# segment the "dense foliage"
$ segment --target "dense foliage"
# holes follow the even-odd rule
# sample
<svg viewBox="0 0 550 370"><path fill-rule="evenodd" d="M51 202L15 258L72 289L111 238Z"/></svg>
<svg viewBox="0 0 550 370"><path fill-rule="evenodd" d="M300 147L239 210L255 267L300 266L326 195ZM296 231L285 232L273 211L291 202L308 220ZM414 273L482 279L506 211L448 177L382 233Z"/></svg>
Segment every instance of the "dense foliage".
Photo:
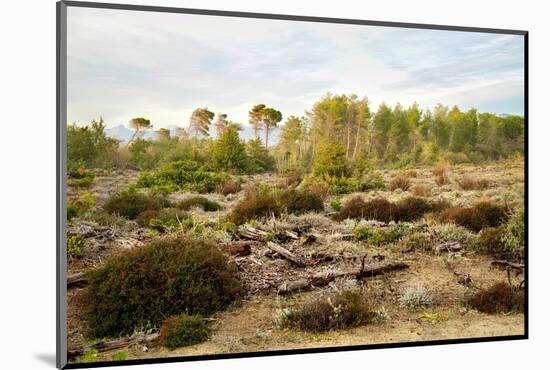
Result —
<svg viewBox="0 0 550 370"><path fill-rule="evenodd" d="M240 284L236 276L236 270L229 263L225 255L209 242L185 237L168 239L159 239L144 247L137 248L110 260L102 267L89 273L89 286L85 293L83 310L88 326L89 334L94 337L114 336L130 334L135 330L150 326L157 327L168 317L184 313L207 315L227 307L239 294Z"/></svg>

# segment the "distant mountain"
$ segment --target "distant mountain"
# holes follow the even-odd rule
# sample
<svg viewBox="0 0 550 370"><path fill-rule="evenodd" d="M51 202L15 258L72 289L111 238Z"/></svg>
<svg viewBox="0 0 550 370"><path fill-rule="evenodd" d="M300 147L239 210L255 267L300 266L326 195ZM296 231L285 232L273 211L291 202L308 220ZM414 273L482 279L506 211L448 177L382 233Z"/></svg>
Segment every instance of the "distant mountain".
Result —
<svg viewBox="0 0 550 370"><path fill-rule="evenodd" d="M121 124L104 130L107 136L119 140L124 143L128 142L132 136L134 132L133 130ZM243 125L240 134L241 139L247 141L255 138L253 128L247 125ZM274 128L270 133L269 138L270 146L277 144L280 132L279 128ZM150 131L141 132L140 137L144 139L157 139L158 134L156 130L148 130ZM170 131L171 136L176 136L178 127L173 125L167 127ZM261 139L265 139L265 134L262 130L259 134ZM211 129L211 136L216 137L215 133L213 129Z"/></svg>

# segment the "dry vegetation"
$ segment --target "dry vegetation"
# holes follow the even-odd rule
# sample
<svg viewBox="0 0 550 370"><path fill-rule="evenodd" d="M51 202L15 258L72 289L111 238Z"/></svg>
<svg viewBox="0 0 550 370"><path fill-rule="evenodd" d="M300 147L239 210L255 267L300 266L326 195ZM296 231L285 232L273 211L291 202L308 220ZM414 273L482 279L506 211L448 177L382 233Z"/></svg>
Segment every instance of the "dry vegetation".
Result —
<svg viewBox="0 0 550 370"><path fill-rule="evenodd" d="M523 334L523 213L524 185L522 161L506 161L482 166L439 164L407 171L381 170L377 181L387 186L343 194L331 191L328 184L292 171L285 175L266 174L222 179L210 192L178 190L167 195L130 186L138 180L137 171L97 172L88 189L73 185L69 189L71 213L68 229L70 256L68 268L72 278L68 293L69 345L71 361L126 359L378 343L403 342ZM126 344L105 350L78 349L104 339L111 340L123 336L132 336Z"/></svg>

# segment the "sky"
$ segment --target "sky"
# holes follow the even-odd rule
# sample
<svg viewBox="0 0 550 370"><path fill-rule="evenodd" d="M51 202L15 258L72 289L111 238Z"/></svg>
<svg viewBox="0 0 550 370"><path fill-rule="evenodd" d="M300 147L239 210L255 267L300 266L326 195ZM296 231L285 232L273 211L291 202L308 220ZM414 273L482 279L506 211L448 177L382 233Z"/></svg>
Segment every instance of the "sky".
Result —
<svg viewBox="0 0 550 370"><path fill-rule="evenodd" d="M416 101L423 109L433 108L438 102L450 106L457 105L462 109L476 108L481 112L487 112L523 115L524 81L523 36L450 31L241 18L68 7L68 123L86 124L102 115L108 127L127 123L132 117L147 117L155 127L187 126L192 111L198 107L206 107L216 113L226 113L232 121L248 124L248 112L253 105L262 103L280 110L284 119L291 115L301 116L328 92L336 94L355 94L369 99L373 111L381 103L409 105Z"/></svg>

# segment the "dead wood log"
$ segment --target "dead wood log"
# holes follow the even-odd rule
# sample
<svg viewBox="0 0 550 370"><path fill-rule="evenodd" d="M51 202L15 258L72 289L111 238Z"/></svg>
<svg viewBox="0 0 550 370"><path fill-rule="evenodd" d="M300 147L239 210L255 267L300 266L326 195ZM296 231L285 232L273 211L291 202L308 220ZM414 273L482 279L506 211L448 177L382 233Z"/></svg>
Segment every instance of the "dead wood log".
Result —
<svg viewBox="0 0 550 370"><path fill-rule="evenodd" d="M260 241L264 241L266 236L268 235L268 233L262 230L250 227L245 227L247 228L242 228L238 231L237 235L241 238L246 239Z"/></svg>
<svg viewBox="0 0 550 370"><path fill-rule="evenodd" d="M461 250L462 246L460 242L447 242L441 244L437 246L437 251L438 253L449 252L457 252Z"/></svg>
<svg viewBox="0 0 550 370"><path fill-rule="evenodd" d="M222 250L230 254L230 255L239 256L245 256L250 255L252 243L249 241L236 241L234 242L233 242L222 245Z"/></svg>
<svg viewBox="0 0 550 370"><path fill-rule="evenodd" d="M525 269L523 264L513 263L503 260L495 260L490 262L490 266L498 267L501 268L505 269L509 268L512 269L521 270Z"/></svg>
<svg viewBox="0 0 550 370"><path fill-rule="evenodd" d="M73 288L82 287L88 284L88 280L84 273L75 273L77 274L68 275L67 278L67 288L69 289Z"/></svg>
<svg viewBox="0 0 550 370"><path fill-rule="evenodd" d="M153 334L145 335L134 335L129 337L106 341L102 341L94 344L81 346L71 349L69 349L67 353L69 358L73 358L82 354L86 351L91 350L96 350L100 352L112 350L143 342L149 342L155 340L160 336L157 332Z"/></svg>
<svg viewBox="0 0 550 370"><path fill-rule="evenodd" d="M401 270L409 268L409 265L402 262L395 262L380 266L368 268L364 268L363 263L361 268L355 271L329 271L315 274L309 277L281 284L278 288L278 294L287 294L299 291L306 291L313 288L327 285L332 281L339 278L354 278L359 280L384 274L389 272Z"/></svg>
<svg viewBox="0 0 550 370"><path fill-rule="evenodd" d="M267 242L267 247L271 250L278 253L286 259L298 266L301 267L305 267L306 265L305 261L300 257L296 255L279 245L273 242L268 241L270 242Z"/></svg>

